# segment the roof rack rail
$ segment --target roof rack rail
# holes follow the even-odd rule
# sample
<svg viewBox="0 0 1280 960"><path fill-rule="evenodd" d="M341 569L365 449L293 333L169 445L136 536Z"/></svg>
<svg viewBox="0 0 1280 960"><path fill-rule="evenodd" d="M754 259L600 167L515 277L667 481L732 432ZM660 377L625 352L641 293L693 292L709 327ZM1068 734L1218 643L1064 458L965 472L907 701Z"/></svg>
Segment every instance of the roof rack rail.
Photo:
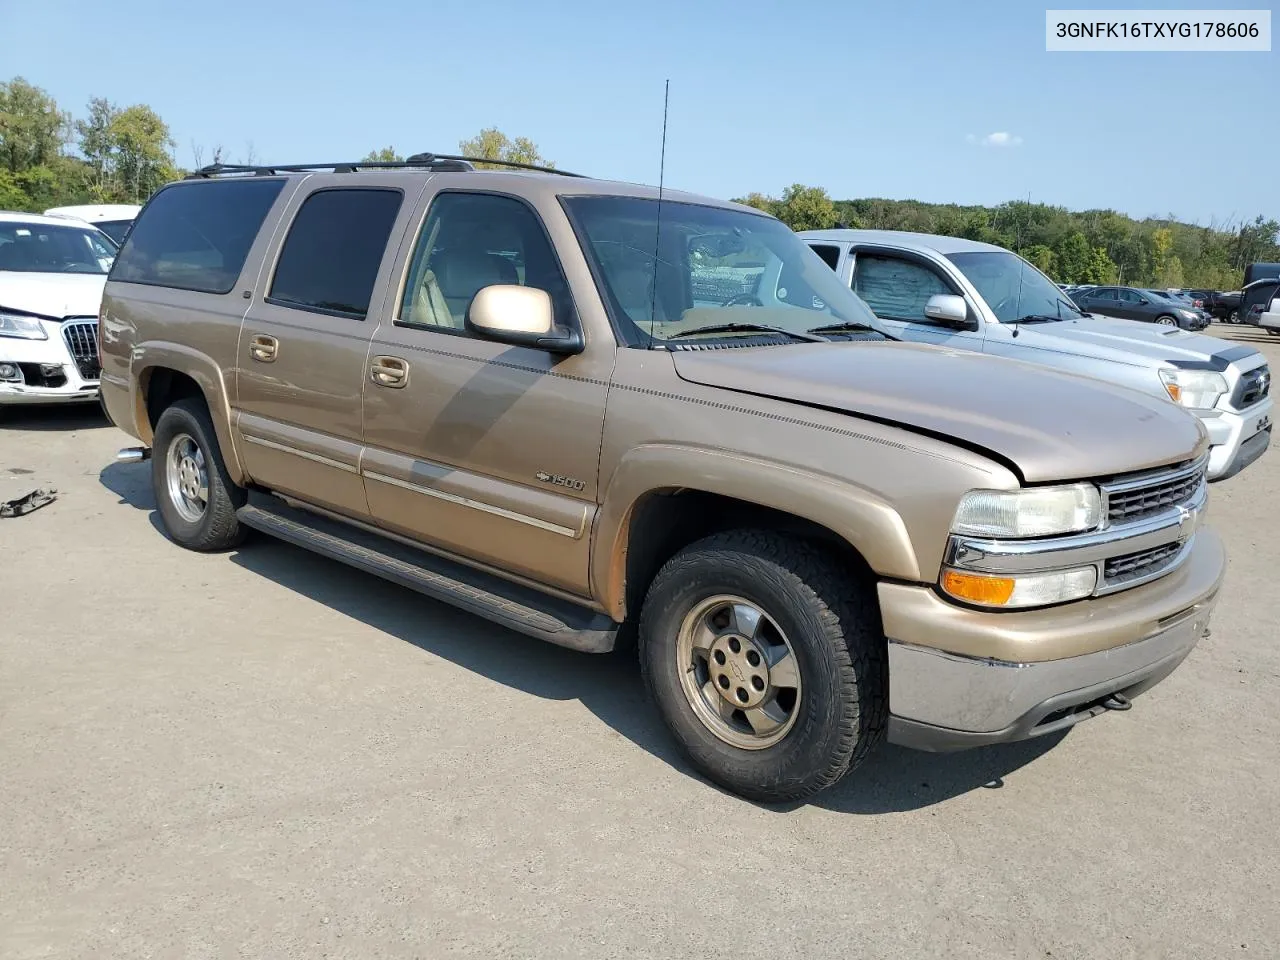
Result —
<svg viewBox="0 0 1280 960"><path fill-rule="evenodd" d="M501 160L424 152L413 155L402 161L353 161L329 163L270 165L250 165L217 163L204 166L187 175L186 179L206 179L218 177L251 176L272 176L284 173L307 173L318 172L351 173L361 169L422 169L456 172L474 171L476 163L522 170L527 170L580 178L584 175L544 166Z"/></svg>

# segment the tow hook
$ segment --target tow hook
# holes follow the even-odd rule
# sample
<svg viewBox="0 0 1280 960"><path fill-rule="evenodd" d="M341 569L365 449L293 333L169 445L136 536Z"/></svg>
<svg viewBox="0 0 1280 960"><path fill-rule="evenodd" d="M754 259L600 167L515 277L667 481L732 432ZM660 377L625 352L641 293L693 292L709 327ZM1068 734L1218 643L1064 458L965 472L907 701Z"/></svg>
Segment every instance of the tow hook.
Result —
<svg viewBox="0 0 1280 960"><path fill-rule="evenodd" d="M135 463L150 460L151 452L150 448L144 447L133 447L120 450L116 456L117 463Z"/></svg>
<svg viewBox="0 0 1280 960"><path fill-rule="evenodd" d="M1120 693L1116 693L1111 695L1102 702L1102 706L1108 710L1119 711L1126 711L1132 708L1132 701L1127 697Z"/></svg>

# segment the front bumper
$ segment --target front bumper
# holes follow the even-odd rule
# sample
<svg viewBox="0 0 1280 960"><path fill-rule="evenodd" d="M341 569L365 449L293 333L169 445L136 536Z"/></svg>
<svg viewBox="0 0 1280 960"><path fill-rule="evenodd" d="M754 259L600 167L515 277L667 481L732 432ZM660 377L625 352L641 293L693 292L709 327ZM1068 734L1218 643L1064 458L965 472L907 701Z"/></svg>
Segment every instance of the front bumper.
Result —
<svg viewBox="0 0 1280 960"><path fill-rule="evenodd" d="M96 401L100 382L83 378L61 335L61 329L58 325L49 323L50 337L45 340L27 340L12 338L0 338L0 363L18 366L21 371L18 379L0 379L0 405L78 403Z"/></svg>
<svg viewBox="0 0 1280 960"><path fill-rule="evenodd" d="M1208 469L1208 480L1213 481L1226 479L1240 472L1260 457L1269 445L1273 404L1272 397L1266 397L1243 412L1213 411L1214 415L1200 418L1209 435L1211 444Z"/></svg>
<svg viewBox="0 0 1280 960"><path fill-rule="evenodd" d="M993 613L957 607L924 588L882 583L880 590L886 632L889 638L890 740L913 748L941 751L1028 738L1063 729L1109 708L1104 704L1117 693L1130 698L1150 688L1172 672L1205 633L1226 566L1221 540L1210 529L1199 530L1188 561L1174 573L1147 585L1105 597L1021 613Z"/></svg>

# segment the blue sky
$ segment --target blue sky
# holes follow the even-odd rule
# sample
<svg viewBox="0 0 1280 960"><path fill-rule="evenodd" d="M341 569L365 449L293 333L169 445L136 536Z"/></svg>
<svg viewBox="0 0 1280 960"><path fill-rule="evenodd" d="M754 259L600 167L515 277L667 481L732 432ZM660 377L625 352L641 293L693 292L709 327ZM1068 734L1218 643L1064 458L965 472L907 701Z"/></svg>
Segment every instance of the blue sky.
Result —
<svg viewBox="0 0 1280 960"><path fill-rule="evenodd" d="M179 163L192 165L192 141L240 160L250 142L259 161L292 162L349 159L389 143L402 152L453 152L461 139L488 125L531 138L563 168L645 183L657 181L663 80L671 79L667 185L727 198L755 190L776 194L791 182L822 185L836 198L867 196L978 203L1030 197L1072 208L1112 207L1137 216L1173 214L1200 222L1280 213L1279 53L1046 53L1044 6L1030 3L827 2L823 0L651 0L647 3L498 0L388 0L190 4L140 0L109 6L80 0L0 0L0 77L26 76L80 116L90 96L151 104L172 127ZM993 133L1008 134L1005 146L983 143Z"/></svg>

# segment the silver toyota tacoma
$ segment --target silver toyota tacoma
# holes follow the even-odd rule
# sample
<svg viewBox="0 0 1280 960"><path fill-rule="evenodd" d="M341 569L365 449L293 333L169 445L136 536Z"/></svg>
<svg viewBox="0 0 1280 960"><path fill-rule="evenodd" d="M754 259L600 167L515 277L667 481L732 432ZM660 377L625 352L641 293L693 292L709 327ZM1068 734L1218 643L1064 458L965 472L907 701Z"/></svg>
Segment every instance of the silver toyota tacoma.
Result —
<svg viewBox="0 0 1280 960"><path fill-rule="evenodd" d="M1091 377L1170 399L1199 416L1211 441L1208 476L1211 481L1231 477L1258 459L1269 446L1271 427L1270 373L1264 356L1253 347L1179 329L1083 313L1061 289L1026 260L999 246L959 238L894 231L840 229L804 232L800 236L855 290L894 335L909 340L1009 357Z"/></svg>

